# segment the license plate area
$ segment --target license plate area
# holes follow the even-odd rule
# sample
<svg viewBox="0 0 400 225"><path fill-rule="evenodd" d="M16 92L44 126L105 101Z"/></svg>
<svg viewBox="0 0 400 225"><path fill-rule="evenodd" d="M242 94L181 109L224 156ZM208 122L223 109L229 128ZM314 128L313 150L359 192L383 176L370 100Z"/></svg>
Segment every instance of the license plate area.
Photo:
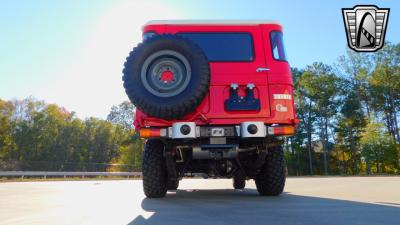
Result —
<svg viewBox="0 0 400 225"><path fill-rule="evenodd" d="M200 132L201 137L233 137L237 136L235 127L227 126L223 126L225 127L201 127Z"/></svg>
<svg viewBox="0 0 400 225"><path fill-rule="evenodd" d="M211 128L211 136L216 137L221 137L225 136L225 130L226 129L217 127L215 128Z"/></svg>

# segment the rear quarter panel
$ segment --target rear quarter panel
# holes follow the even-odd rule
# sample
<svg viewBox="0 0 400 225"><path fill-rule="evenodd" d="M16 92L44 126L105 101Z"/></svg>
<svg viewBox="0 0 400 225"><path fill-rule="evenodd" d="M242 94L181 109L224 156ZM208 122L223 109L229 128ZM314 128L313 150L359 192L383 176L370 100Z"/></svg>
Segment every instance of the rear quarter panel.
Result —
<svg viewBox="0 0 400 225"><path fill-rule="evenodd" d="M271 32L275 31L282 32L282 27L278 25L261 25L263 32L264 39L266 40L264 47L266 52L265 57L269 70L268 74L269 94L269 98L271 110L271 116L268 120L268 123L289 124L295 123L296 114L294 104L294 95L293 91L294 89L292 76L290 66L287 61L282 61L274 59L272 52L272 48L271 44L270 37ZM291 99L275 99L273 94L287 94L291 96ZM285 112L279 111L276 109L282 108L278 106L284 106L288 110Z"/></svg>

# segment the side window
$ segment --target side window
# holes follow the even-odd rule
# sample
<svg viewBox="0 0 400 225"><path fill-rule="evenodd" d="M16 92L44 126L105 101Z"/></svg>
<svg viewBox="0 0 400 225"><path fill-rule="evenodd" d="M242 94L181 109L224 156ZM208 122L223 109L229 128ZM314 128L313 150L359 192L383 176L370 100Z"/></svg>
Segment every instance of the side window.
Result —
<svg viewBox="0 0 400 225"><path fill-rule="evenodd" d="M157 34L154 32L149 31L149 32L144 33L142 36L143 41L144 41L149 38Z"/></svg>
<svg viewBox="0 0 400 225"><path fill-rule="evenodd" d="M212 33L208 32L192 32L188 33L178 33L178 35L182 36L191 40L201 47L207 57L209 61L220 62L228 62L232 61L241 62L248 62L253 61L254 58L252 37L250 33L219 32Z"/></svg>
<svg viewBox="0 0 400 225"><path fill-rule="evenodd" d="M273 57L275 60L286 61L287 61L285 50L283 42L283 36L282 32L274 31L272 31L270 35L271 45Z"/></svg>

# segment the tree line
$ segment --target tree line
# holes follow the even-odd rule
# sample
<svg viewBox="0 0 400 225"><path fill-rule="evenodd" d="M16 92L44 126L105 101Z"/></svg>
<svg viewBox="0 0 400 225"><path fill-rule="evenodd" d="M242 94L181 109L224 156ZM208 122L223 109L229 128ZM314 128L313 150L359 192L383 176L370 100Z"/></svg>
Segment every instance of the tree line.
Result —
<svg viewBox="0 0 400 225"><path fill-rule="evenodd" d="M296 135L286 139L286 155L289 173L295 175L318 174L361 174L384 173L400 173L400 140L398 119L400 106L400 44L387 43L383 49L375 53L358 53L348 50L346 56L341 56L334 65L327 65L320 62L316 62L301 70L294 68L292 70L295 88L295 100L297 115L300 120Z"/></svg>
<svg viewBox="0 0 400 225"><path fill-rule="evenodd" d="M400 44L387 43L383 49L375 53L356 53L349 50L332 65L316 62L303 69L292 68L295 91L295 101L297 116L300 120L296 135L285 139L285 151L288 173L292 175L327 174L351 174L400 173L400 138L398 121L400 105ZM132 123L135 107L127 101L112 107L106 120L95 118L80 119L74 113L54 104L49 104L30 98L22 100L0 100L0 170L39 170L72 171L139 171L141 167L141 159L144 140L136 138Z"/></svg>
<svg viewBox="0 0 400 225"><path fill-rule="evenodd" d="M30 98L22 100L5 101L0 99L0 170L42 170L65 171L140 171L142 140L131 140L134 133L132 127L133 113L133 107L130 103L126 102L112 108L107 121L92 117L84 120L77 118L74 112L70 112L65 109L54 104L49 104Z"/></svg>

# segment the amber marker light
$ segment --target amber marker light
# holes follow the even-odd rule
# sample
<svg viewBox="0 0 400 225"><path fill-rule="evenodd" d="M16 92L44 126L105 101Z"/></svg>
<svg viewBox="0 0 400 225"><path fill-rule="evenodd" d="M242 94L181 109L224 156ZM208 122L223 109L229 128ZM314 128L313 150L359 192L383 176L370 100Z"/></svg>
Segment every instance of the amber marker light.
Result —
<svg viewBox="0 0 400 225"><path fill-rule="evenodd" d="M142 138L161 137L161 129L144 128L141 128L139 131L139 136Z"/></svg>

